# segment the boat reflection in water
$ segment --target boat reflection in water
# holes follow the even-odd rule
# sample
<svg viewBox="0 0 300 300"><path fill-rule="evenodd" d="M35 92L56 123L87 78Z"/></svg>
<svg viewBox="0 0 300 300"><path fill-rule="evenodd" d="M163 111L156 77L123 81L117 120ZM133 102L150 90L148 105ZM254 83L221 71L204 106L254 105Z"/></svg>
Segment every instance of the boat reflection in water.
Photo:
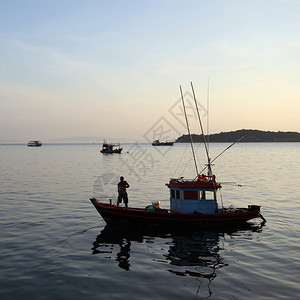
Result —
<svg viewBox="0 0 300 300"><path fill-rule="evenodd" d="M161 239L163 240L163 248L166 248L163 257L152 261L165 262L169 265L167 271L174 275L183 276L201 277L207 279L211 282L216 276L216 270L226 266L219 252L224 249L220 245L220 239L226 235L236 234L240 230L247 230L256 231L261 230L261 226L255 226L248 224L241 228L224 231L182 232L163 233L156 230L144 231L131 230L127 228L123 230L118 228L107 225L96 238L92 248L93 254L103 254L105 258L114 259L118 262L119 267L127 271L132 267L130 263L131 251L131 247L136 243L149 243L150 239L154 248L156 243L160 250L162 246ZM193 266L192 270L186 270L187 268ZM145 256L149 255L145 252ZM117 250L119 252L114 254Z"/></svg>
<svg viewBox="0 0 300 300"><path fill-rule="evenodd" d="M195 233L189 236L172 235L173 245L169 247L168 255L165 257L170 261L170 265L179 266L193 266L197 267L193 271L189 270L175 270L169 269L168 271L172 274L182 276L202 277L212 280L216 275L215 270L224 266L225 266L221 257L218 253L220 249L218 245L220 236L224 233L210 232L198 232L200 233Z"/></svg>

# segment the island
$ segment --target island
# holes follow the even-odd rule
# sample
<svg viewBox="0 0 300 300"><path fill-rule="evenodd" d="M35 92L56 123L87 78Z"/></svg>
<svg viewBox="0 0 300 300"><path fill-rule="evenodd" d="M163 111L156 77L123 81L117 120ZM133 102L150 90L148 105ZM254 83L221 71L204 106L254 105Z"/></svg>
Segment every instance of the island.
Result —
<svg viewBox="0 0 300 300"><path fill-rule="evenodd" d="M226 132L222 132L206 136L206 140L213 143L234 142L238 140L243 137L239 142L300 142L300 133L296 132L289 132L291 131L286 132L280 131L276 132L272 131L267 131L248 129L243 129L234 131ZM186 143L190 142L189 135L185 134L176 139L175 143ZM192 138L195 143L203 142L203 138L202 135L196 134L192 134Z"/></svg>

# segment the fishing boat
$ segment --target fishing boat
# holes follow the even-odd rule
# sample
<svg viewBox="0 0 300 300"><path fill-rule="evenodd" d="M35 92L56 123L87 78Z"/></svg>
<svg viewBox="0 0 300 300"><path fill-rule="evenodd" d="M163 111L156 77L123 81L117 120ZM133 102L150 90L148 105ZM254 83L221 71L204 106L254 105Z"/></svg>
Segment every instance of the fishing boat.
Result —
<svg viewBox="0 0 300 300"><path fill-rule="evenodd" d="M35 141L29 141L27 145L29 147L41 147L42 146L42 142L38 140L33 140Z"/></svg>
<svg viewBox="0 0 300 300"><path fill-rule="evenodd" d="M108 154L118 153L120 154L123 148L120 147L120 144L116 144L108 143L104 141L104 143L102 145L102 149L100 151L101 153ZM116 147L118 148L115 148Z"/></svg>
<svg viewBox="0 0 300 300"><path fill-rule="evenodd" d="M168 141L163 142L163 141L158 140L154 140L152 143L153 146L173 146L174 142Z"/></svg>
<svg viewBox="0 0 300 300"><path fill-rule="evenodd" d="M220 208L208 214L207 210L202 213L204 206L195 208L198 210L189 210L195 205L190 205L188 213L186 209L176 211L174 210L160 209L148 210L149 205L145 208L129 208L122 207L108 203L103 203L95 198L89 198L106 223L110 225L138 227L141 228L177 228L175 227L199 229L204 228L227 227L231 227L241 225L252 219L263 216L260 213L260 206L250 205L246 208ZM194 203L198 199L192 199ZM181 202L186 202L184 198Z"/></svg>
<svg viewBox="0 0 300 300"><path fill-rule="evenodd" d="M102 202L94 197L89 199L107 224L120 226L127 225L131 225L135 227L154 227L159 228L190 227L197 229L241 225L252 219L259 218L266 222L260 211L261 207L257 205L250 204L246 207L241 207L237 208L231 204L228 208L223 206L223 202L219 203L217 198L217 194L222 187L221 183L216 181L216 177L213 173L212 168L212 161L209 155L207 142L206 142L198 107L192 83L191 83L194 99L205 147L207 158L207 163L205 168L199 172L194 151L192 137L189 127L182 90L180 85L181 95L185 118L192 149L196 172L196 176L192 179L178 178L171 178L166 185L170 192L170 209L161 209L158 201L153 201L151 205L146 206L145 208L123 207L113 204L111 198L109 203ZM202 173L207 169L207 174Z"/></svg>

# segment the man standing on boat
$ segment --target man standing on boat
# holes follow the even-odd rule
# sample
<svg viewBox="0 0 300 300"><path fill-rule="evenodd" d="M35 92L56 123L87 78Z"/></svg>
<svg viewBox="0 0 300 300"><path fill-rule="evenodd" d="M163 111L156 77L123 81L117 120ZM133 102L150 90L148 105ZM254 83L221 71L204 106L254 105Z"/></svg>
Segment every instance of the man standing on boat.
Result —
<svg viewBox="0 0 300 300"><path fill-rule="evenodd" d="M120 177L120 182L118 184L118 196L117 207L122 202L122 198L126 208L128 207L128 197L126 189L130 187L126 180L125 181L123 176Z"/></svg>

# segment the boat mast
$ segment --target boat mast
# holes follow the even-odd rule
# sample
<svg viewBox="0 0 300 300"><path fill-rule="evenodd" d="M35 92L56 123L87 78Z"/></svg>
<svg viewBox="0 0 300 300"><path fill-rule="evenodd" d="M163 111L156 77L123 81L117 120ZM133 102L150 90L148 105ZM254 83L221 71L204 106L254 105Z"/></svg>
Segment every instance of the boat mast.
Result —
<svg viewBox="0 0 300 300"><path fill-rule="evenodd" d="M197 112L199 123L203 139L206 152L208 162L207 167L208 165L208 175L211 176L212 176L211 161L209 154L208 145L206 141L205 135L204 132L200 115L197 102L195 95L195 94L192 82L190 82L193 94L195 104Z"/></svg>
<svg viewBox="0 0 300 300"><path fill-rule="evenodd" d="M191 81L191 85L194 99L196 108L197 110L198 118L202 134L206 152L207 156L208 164L207 163L208 169L208 173L209 179L210 177L212 181L214 186L213 195L214 193L214 200L216 204L216 207L218 207L216 189L216 185L215 176L212 174L211 161L208 150L208 148L204 133L200 115L197 102L196 99L192 82Z"/></svg>
<svg viewBox="0 0 300 300"><path fill-rule="evenodd" d="M194 160L196 172L198 176L198 168L195 154L194 150L192 137L191 135L189 126L187 117L185 105L181 86L180 84L180 89L182 101L184 112L186 123L188 131L188 132L190 139L191 146Z"/></svg>

